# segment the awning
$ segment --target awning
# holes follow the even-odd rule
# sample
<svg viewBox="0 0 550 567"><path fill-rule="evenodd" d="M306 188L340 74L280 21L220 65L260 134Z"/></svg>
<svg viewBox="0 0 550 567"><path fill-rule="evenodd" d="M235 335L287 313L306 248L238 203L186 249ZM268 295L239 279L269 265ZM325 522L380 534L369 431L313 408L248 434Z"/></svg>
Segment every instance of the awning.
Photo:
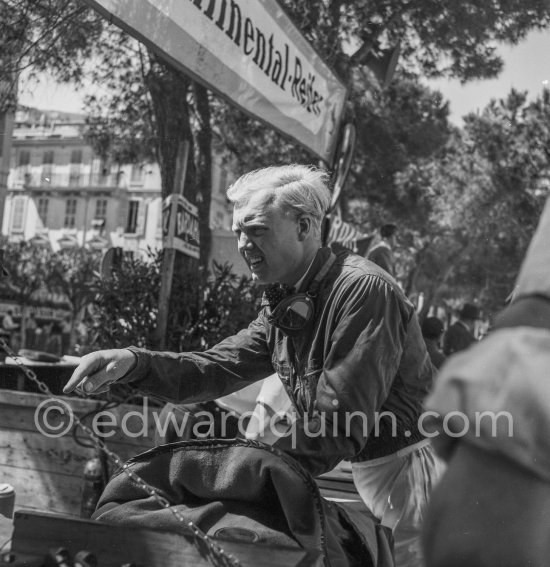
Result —
<svg viewBox="0 0 550 567"><path fill-rule="evenodd" d="M336 243L357 253L362 255L366 253L367 248L372 241L374 235L369 235L361 232L350 224L342 220L340 216L332 214L329 218L329 230L326 244L329 245Z"/></svg>

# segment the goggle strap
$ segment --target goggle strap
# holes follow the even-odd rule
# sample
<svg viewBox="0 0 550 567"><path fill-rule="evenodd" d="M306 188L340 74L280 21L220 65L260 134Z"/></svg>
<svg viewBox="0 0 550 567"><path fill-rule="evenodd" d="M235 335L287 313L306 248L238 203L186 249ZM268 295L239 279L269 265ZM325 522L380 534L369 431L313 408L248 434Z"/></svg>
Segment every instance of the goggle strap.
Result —
<svg viewBox="0 0 550 567"><path fill-rule="evenodd" d="M320 286L321 282L327 274L336 260L336 256L332 251L329 257L322 267L313 279L311 284L306 292L306 294L310 296L315 297Z"/></svg>

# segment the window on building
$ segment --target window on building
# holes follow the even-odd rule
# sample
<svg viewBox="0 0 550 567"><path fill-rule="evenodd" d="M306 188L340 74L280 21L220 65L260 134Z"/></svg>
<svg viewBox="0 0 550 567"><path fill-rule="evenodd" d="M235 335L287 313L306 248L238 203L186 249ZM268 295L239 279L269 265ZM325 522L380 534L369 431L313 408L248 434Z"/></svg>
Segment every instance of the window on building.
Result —
<svg viewBox="0 0 550 567"><path fill-rule="evenodd" d="M25 197L14 197L12 204L11 227L11 231L18 232L23 231L24 227Z"/></svg>
<svg viewBox="0 0 550 567"><path fill-rule="evenodd" d="M30 150L20 150L18 156L17 180L19 183L26 184L30 183Z"/></svg>
<svg viewBox="0 0 550 567"><path fill-rule="evenodd" d="M38 199L38 207L37 205L38 214L43 226L47 226L47 220L49 204L49 199L43 197Z"/></svg>
<svg viewBox="0 0 550 567"><path fill-rule="evenodd" d="M28 150L20 150L18 158L18 165L21 166L28 166L30 163L30 151Z"/></svg>
<svg viewBox="0 0 550 567"><path fill-rule="evenodd" d="M53 179L53 166L51 165L43 165L42 167L41 178L41 186L48 186L52 185Z"/></svg>
<svg viewBox="0 0 550 567"><path fill-rule="evenodd" d="M76 219L77 199L71 198L66 200L66 206L64 224L64 228L74 228L76 224Z"/></svg>
<svg viewBox="0 0 550 567"><path fill-rule="evenodd" d="M82 149L72 149L71 152L70 166L69 175L69 187L79 187L81 184L81 175L82 153Z"/></svg>
<svg viewBox="0 0 550 567"><path fill-rule="evenodd" d="M128 215L127 220L126 233L132 233L132 234L136 233L137 226L138 222L139 208L140 202L136 200L130 200L129 203Z"/></svg>
<svg viewBox="0 0 550 567"><path fill-rule="evenodd" d="M71 158L70 163L73 164L81 164L82 162L82 149L73 149L71 152Z"/></svg>
<svg viewBox="0 0 550 567"><path fill-rule="evenodd" d="M45 150L43 156L43 165L52 165L54 162L54 151L52 150Z"/></svg>
<svg viewBox="0 0 550 567"><path fill-rule="evenodd" d="M143 181L143 166L138 164L133 164L131 168L131 177L130 181L133 183L139 183Z"/></svg>
<svg viewBox="0 0 550 567"><path fill-rule="evenodd" d="M69 187L79 187L81 184L81 173L79 164L71 164L69 172Z"/></svg>
<svg viewBox="0 0 550 567"><path fill-rule="evenodd" d="M105 219L106 215L107 205L107 199L97 199L96 204L95 214L95 218L101 219Z"/></svg>

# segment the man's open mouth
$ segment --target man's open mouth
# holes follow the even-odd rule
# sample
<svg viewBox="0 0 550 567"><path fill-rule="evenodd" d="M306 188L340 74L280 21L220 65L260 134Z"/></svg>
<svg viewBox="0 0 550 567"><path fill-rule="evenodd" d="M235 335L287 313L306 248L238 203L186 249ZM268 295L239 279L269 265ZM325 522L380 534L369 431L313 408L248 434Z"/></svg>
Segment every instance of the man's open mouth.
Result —
<svg viewBox="0 0 550 567"><path fill-rule="evenodd" d="M254 269L260 266L264 261L263 257L259 256L248 256L247 259L249 265L251 269Z"/></svg>

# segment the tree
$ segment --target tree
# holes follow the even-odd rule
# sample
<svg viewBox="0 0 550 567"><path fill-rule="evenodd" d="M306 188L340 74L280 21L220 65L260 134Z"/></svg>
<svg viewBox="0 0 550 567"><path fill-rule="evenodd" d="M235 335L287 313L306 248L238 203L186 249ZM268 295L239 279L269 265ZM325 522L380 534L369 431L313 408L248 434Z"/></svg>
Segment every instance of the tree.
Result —
<svg viewBox="0 0 550 567"><path fill-rule="evenodd" d="M170 326L171 331L167 341L167 348L172 351L203 350L218 342L223 338L242 329L256 314L259 293L249 278L235 276L227 265L214 265L212 271L201 269L198 276L202 293L196 302L196 278L175 281L173 293L178 310L173 314L174 318ZM132 344L145 348L155 348L154 326L157 313L156 290L160 282L160 273L162 261L162 252L150 252L149 261L138 260L125 260L112 277L98 281L97 292L94 301L92 339L89 349L125 347Z"/></svg>
<svg viewBox="0 0 550 567"><path fill-rule="evenodd" d="M425 311L442 300L477 299L491 313L499 310L512 290L520 265L548 192L550 173L550 94L547 90L533 102L528 102L525 94L512 90L506 98L492 101L481 114L467 116L463 133L457 131L439 154L409 167L396 177L396 186L402 203L409 212L403 219L407 226L409 243L409 272L403 280L409 293L422 290L426 296Z"/></svg>
<svg viewBox="0 0 550 567"><path fill-rule="evenodd" d="M418 84L420 76L453 76L464 81L497 75L503 65L494 46L497 41L516 43L531 30L549 26L550 6L541 0L507 0L454 2L434 0L311 0L306 2L280 0L292 19L329 65L333 66L350 90L346 114L360 133L350 184L353 194L367 199L383 214L404 216L412 198L399 189L411 185L398 180L416 169L425 170L449 135L445 102ZM95 124L92 118L90 136L98 138L105 147L115 148L115 156L136 159L154 155L161 165L163 196L172 191L178 142L185 137L192 142L192 154L185 194L200 207L203 264L208 254L209 233L207 220L210 203L210 164L213 120L217 146L237 158L241 167L251 169L274 157L278 160L311 159L300 149L257 122L224 106L201 86L163 62L158 57L97 18L80 3L58 0L4 0L2 7L14 8L2 23L6 45L19 54L18 65L33 65L36 70L48 69L61 80L83 77L82 58L94 53L95 80L107 86L111 102L97 101L108 110ZM390 90L382 92L367 64L369 57L399 42L402 46L398 78ZM401 122L395 117L402 114L410 118ZM14 37L7 30L18 29ZM254 152L255 147L269 150Z"/></svg>
<svg viewBox="0 0 550 567"><path fill-rule="evenodd" d="M77 248L68 250L62 250L51 255L48 261L48 274L47 279L48 287L66 297L71 311L70 348L74 347L75 341L75 332L76 324L82 320L84 309L94 298L97 288L97 271L99 267L100 253L83 248Z"/></svg>
<svg viewBox="0 0 550 567"><path fill-rule="evenodd" d="M393 176L417 158L423 158L448 136L447 109L441 97L417 85L419 77L454 77L465 81L496 76L502 68L502 61L495 47L496 42L518 43L530 30L547 28L550 22L550 5L536 0L527 2L498 0L489 3L478 0L463 2L441 2L437 0L358 0L351 2L341 0L301 2L283 0L283 4L298 26L327 62L335 68L350 90L347 118L355 123L360 135L350 182L351 193L390 208L395 201L393 190ZM382 92L367 64L369 55L394 46L400 41L401 48L397 77L401 77L388 92ZM418 155L418 149L422 150L421 140L407 130L418 121L430 136L424 137L436 143L427 145L424 155ZM415 121L399 123L400 111L408 114Z"/></svg>
<svg viewBox="0 0 550 567"><path fill-rule="evenodd" d="M451 76L467 79L495 76L503 65L493 45L495 41L517 43L530 29L547 27L549 20L549 8L537 0L488 3L474 1L457 3L420 0L406 2L382 0L345 2L341 0L300 2L285 0L282 4L307 38L327 62L336 69L351 91L347 117L356 122L361 133L353 179L355 192L371 198L370 193L388 194L384 190L391 186L393 174L415 157L419 147L425 152L440 145L447 134L447 111L444 102L418 85L417 76ZM191 110L181 107L181 116L196 112L200 102L204 112L198 113L200 125L207 126L206 114L213 113L217 150L229 152L241 169L250 169L269 163L296 160L312 161L312 156L263 125L219 101L212 105L212 97L203 95L190 100ZM382 94L366 64L369 53L395 44L398 40L402 45L401 86ZM423 104L418 104L418 113L409 112L411 118L420 118L421 129L415 132L411 122L401 126L392 111L411 111L405 107L419 97ZM98 80L108 85L117 59L128 69L128 58L119 56L108 57ZM162 117L167 114L177 123L178 107L166 99L147 116ZM170 83L156 80L141 56L142 77L155 79L148 85L167 87ZM135 81L116 81L118 85L111 94L124 91L123 86L139 91ZM196 192L206 211L207 184L201 183ZM179 82L180 104L195 87ZM203 131L207 151L210 128ZM426 139L433 139L433 144L421 144ZM127 98L123 108L132 108ZM178 140L169 136L159 139ZM116 94L114 100L123 101Z"/></svg>
<svg viewBox="0 0 550 567"><path fill-rule="evenodd" d="M161 60L157 55L117 28L107 25L102 38L96 47L95 64L91 72L92 83L102 84L104 94L100 96L92 95L85 99L88 114L86 136L96 152L105 158L118 163L134 163L142 161L157 161L160 167L163 199L174 191L177 153L180 143L186 140L191 146L183 195L198 206L201 243L201 263L206 263L210 249L210 233L209 224L211 173L211 133L209 96L205 89Z"/></svg>
<svg viewBox="0 0 550 567"><path fill-rule="evenodd" d="M0 112L14 104L17 90L17 81L20 74L25 71L31 78L46 71L62 82L71 81L80 82L85 74L85 63L90 57L96 41L103 28L102 19L82 2L70 0L0 0L0 7L0 81L4 86L0 95Z"/></svg>
<svg viewBox="0 0 550 567"><path fill-rule="evenodd" d="M155 348L154 333L157 311L157 296L160 279L161 254L150 251L148 261L137 259L124 259L119 267L113 271L111 276L97 280L96 291L93 303L93 314L88 322L91 336L90 343L85 349L94 350L102 348L121 348L133 345L148 348Z"/></svg>
<svg viewBox="0 0 550 567"><path fill-rule="evenodd" d="M0 280L0 295L6 299L11 299L21 307L21 333L22 347L25 347L25 330L28 308L36 304L36 293L44 287L47 277L50 254L47 250L35 247L25 242L4 244L4 264L10 275Z"/></svg>

